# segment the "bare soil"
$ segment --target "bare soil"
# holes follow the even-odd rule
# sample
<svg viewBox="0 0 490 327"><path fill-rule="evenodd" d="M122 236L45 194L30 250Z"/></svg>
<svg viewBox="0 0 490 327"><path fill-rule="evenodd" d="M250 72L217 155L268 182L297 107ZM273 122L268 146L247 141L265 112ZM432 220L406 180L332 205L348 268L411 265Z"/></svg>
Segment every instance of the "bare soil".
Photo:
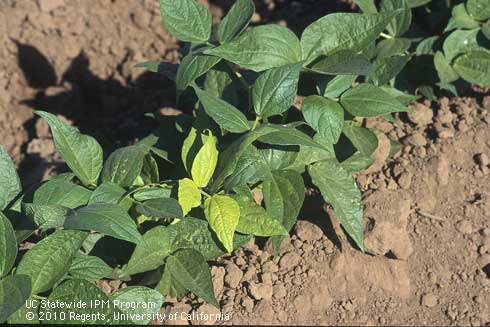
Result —
<svg viewBox="0 0 490 327"><path fill-rule="evenodd" d="M285 242L278 258L272 258L269 244L261 239L253 240L243 248L214 262L212 269L216 292L228 321L215 321L220 324L340 325L490 325L490 93L478 89L469 97L424 101L413 106L413 113L400 116L400 126L396 127L378 120L368 120L365 124L383 131L403 144L401 151L387 162L389 139L380 136L377 164L356 176L364 195L367 253L363 254L355 248L337 223L330 208L311 190L298 224ZM33 108L54 112L99 140L107 151L138 138L152 125L142 116L146 112L175 109L173 86L169 81L133 68L138 61L166 59L177 63L179 44L162 28L157 1L151 0L21 0L2 0L0 4L0 111L0 139L19 167L26 186L33 185L63 167L55 153L48 127L33 116ZM323 6L323 1L278 1L257 1L260 14L253 18L255 22L282 22L299 29L308 21L335 9L349 10L350 6L342 2ZM213 308L192 296L179 302L167 297L166 313L217 313ZM224 0L208 4L217 18L228 6ZM196 319L196 314L192 320L167 320L171 324L205 324L213 321Z"/></svg>

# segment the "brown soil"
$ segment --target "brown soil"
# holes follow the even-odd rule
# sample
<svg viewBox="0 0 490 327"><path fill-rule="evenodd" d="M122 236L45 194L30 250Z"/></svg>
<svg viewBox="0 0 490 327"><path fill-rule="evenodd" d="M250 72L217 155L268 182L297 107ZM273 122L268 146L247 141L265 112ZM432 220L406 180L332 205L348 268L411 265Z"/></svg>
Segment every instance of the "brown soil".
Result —
<svg viewBox="0 0 490 327"><path fill-rule="evenodd" d="M490 325L490 96L481 92L472 98L441 99L440 103L423 103L415 105L413 114L400 117L402 123L399 128L376 120L366 122L404 143L401 152L386 163L389 140L380 136L379 160L373 167L356 175L364 194L367 255L355 249L333 217L332 210L315 194L309 197L295 229L284 243L279 258L272 258L269 245L258 238L229 257L220 258L213 265L212 270L223 313L231 319L217 322L227 324L324 324L467 325ZM178 62L178 44L161 26L157 3L153 0L82 1L72 0L5 0L0 2L0 83L0 140L19 166L26 185L31 185L43 179L61 166L52 144L47 126L33 117L32 108L43 109L60 115L84 131L97 137L108 150L139 137L152 124L142 117L144 113L175 106L172 84L167 80L132 68L138 61L163 59ZM299 28L311 17L325 13L318 10L311 16L314 1L305 1L302 7L295 7L295 1L258 1L259 15L255 21L282 21ZM214 308L191 296L178 303L169 297L165 312L217 313ZM224 0L211 3L213 13L220 17ZM211 322L198 320L195 315L192 321L167 321L167 323L196 324Z"/></svg>

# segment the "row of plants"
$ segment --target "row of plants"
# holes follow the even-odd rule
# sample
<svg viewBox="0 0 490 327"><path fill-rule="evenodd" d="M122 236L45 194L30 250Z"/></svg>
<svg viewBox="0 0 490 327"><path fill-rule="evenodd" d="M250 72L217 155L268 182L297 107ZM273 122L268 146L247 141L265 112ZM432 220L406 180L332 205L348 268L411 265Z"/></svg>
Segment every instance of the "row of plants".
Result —
<svg viewBox="0 0 490 327"><path fill-rule="evenodd" d="M421 0L383 0L378 9L371 0L356 1L363 13L331 13L313 22L298 36L286 27L272 24L248 27L255 10L252 0L237 0L218 26L213 26L210 12L195 0L160 0L162 18L167 31L184 43L180 65L164 62L146 62L139 65L175 81L178 103L193 109L178 116L152 116L160 126L134 145L126 146L106 155L96 140L45 111L35 112L49 123L57 151L71 170L23 192L13 163L4 149L0 146L0 323L77 323L66 313L75 312L87 323L149 323L160 309L166 295L181 298L189 292L218 307L208 262L241 246L253 236L271 238L274 255L278 254L282 242L294 225L305 198L305 185L318 188L324 200L332 206L337 219L356 247L364 252L361 193L351 173L371 166L378 145L377 132L362 126L362 118L381 117L395 123L393 114L407 111L407 105L416 99L415 91L430 96L434 86L456 93L455 81L461 78L470 83L490 86L490 52L486 46L489 35L489 0L472 0L452 6L452 15L442 35L425 38L413 35L412 13L422 9L425 15L433 3ZM436 82L413 84L410 66L430 56ZM94 282L119 278L130 286L107 295ZM32 306L28 303L70 303L74 301L89 303L94 300L106 301L107 307ZM125 306L125 302L153 303L136 309ZM295 102L298 94L304 97L299 111ZM29 249L18 247L27 241L35 244ZM399 150L399 144L392 140L392 154ZM125 317L115 313L134 313Z"/></svg>

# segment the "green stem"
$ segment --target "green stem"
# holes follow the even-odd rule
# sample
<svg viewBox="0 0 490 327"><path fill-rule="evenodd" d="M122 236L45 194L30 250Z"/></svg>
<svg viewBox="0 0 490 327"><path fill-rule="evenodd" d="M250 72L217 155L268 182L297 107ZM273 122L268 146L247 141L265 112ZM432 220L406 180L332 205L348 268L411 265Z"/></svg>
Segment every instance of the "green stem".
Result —
<svg viewBox="0 0 490 327"><path fill-rule="evenodd" d="M256 116L254 123L251 130L253 130L251 131L255 130L258 125L260 121L260 116Z"/></svg>
<svg viewBox="0 0 490 327"><path fill-rule="evenodd" d="M200 193L206 197L208 198L212 196L203 190L201 189L200 189Z"/></svg>
<svg viewBox="0 0 490 327"><path fill-rule="evenodd" d="M387 39L391 39L394 38L390 35L384 33L380 33L380 36Z"/></svg>
<svg viewBox="0 0 490 327"><path fill-rule="evenodd" d="M32 298L40 300L46 300L47 298L48 297L44 297L39 295L32 295L31 294Z"/></svg>

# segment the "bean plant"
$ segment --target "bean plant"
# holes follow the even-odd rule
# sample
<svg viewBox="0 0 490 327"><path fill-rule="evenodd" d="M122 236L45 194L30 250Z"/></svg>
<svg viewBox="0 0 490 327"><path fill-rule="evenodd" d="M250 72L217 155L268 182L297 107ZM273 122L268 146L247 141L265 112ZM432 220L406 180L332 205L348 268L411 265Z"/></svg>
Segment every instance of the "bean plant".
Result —
<svg viewBox="0 0 490 327"><path fill-rule="evenodd" d="M395 123L395 116L408 110L406 105L417 98L400 85L399 74L417 55L433 55L441 86L448 88L457 77L484 86L489 86L489 52L478 40L480 34L488 36L488 8L483 0L471 0L455 6L441 50L434 50L440 37L421 40L402 36L410 29L412 7L427 8L427 0L383 0L379 9L370 1L357 1L364 13L331 13L313 22L298 36L287 27L273 24L249 27L255 9L252 0L237 0L218 25L213 27L211 13L195 0L160 0L161 13L166 30L183 43L180 65L164 62L145 62L137 65L174 80L178 106L185 109L179 116L151 115L159 127L135 143L105 155L97 140L44 110L35 113L49 124L57 151L70 169L31 189L23 190L13 163L4 148L0 146L0 323L126 323L145 324L154 319L166 296L181 298L189 292L219 308L208 263L248 242L252 237L269 237L275 256L295 223L305 200L305 187L316 187L329 205L354 246L364 252L361 194L352 173L372 166L378 145L377 132L363 126L363 118L376 117ZM102 281L119 280L129 285L107 295L99 286ZM147 303L136 308L127 307L126 302ZM48 305L34 307L32 301ZM399 148L393 141L392 153ZM80 301L90 305L77 306Z"/></svg>

